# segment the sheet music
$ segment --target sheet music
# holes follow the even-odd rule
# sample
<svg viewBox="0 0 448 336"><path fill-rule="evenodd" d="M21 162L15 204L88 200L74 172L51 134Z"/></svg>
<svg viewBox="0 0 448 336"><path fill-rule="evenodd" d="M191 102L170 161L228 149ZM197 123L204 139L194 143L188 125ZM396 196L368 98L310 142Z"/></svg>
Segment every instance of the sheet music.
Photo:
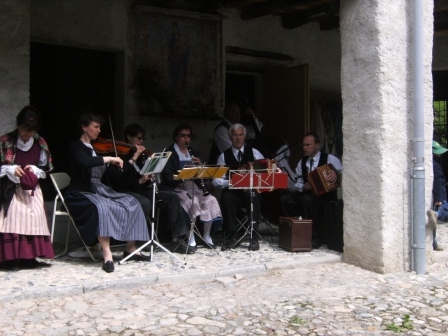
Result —
<svg viewBox="0 0 448 336"><path fill-rule="evenodd" d="M161 173L169 158L172 152L168 151L168 152L163 151L165 152L154 153L147 159L144 165L140 171L141 176L142 175L147 174L154 174Z"/></svg>

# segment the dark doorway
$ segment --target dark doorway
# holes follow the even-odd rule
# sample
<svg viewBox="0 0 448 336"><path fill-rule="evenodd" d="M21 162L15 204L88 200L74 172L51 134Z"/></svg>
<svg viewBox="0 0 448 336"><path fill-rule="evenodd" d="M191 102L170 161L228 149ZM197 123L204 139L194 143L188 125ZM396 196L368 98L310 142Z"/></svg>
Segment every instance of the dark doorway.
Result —
<svg viewBox="0 0 448 336"><path fill-rule="evenodd" d="M53 157L54 172L68 171L67 148L70 141L79 137L79 133L77 129L77 120L80 114L86 110L94 111L106 117L115 114L115 101L114 97L115 89L115 53L95 50L68 47L38 43L31 43L30 84L30 104L38 108L42 115L42 128L40 133L47 141ZM110 136L109 125L105 125L102 130L102 136Z"/></svg>
<svg viewBox="0 0 448 336"><path fill-rule="evenodd" d="M241 122L244 124L250 124L250 120L245 116L244 111L250 107L255 108L255 77L252 75L232 73L226 73L225 100L225 104L235 102L239 104L241 111Z"/></svg>
<svg viewBox="0 0 448 336"><path fill-rule="evenodd" d="M108 114L114 115L115 69L115 54L110 52L60 46L38 43L31 43L30 86L30 104L38 108L42 115L42 126L41 135L47 140L52 154L55 171L68 171L66 152L68 143L79 136L77 128L77 119L84 110L91 110L107 117ZM104 125L102 135L110 135L109 127Z"/></svg>

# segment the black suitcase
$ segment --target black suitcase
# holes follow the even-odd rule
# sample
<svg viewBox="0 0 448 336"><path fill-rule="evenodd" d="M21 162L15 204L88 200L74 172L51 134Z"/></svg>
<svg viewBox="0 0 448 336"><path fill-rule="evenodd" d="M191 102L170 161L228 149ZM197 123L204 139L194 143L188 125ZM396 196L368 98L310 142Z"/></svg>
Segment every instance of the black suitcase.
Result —
<svg viewBox="0 0 448 336"><path fill-rule="evenodd" d="M329 249L341 252L343 252L343 245L344 247L343 238L343 200L338 200L336 201L330 201L325 204L325 220L326 242Z"/></svg>

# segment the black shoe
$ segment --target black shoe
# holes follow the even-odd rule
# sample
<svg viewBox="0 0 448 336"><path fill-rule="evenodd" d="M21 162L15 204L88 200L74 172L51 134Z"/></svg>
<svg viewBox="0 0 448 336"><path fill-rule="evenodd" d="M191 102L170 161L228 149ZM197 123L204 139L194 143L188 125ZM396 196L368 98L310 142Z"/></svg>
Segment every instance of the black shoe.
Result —
<svg viewBox="0 0 448 336"><path fill-rule="evenodd" d="M251 241L250 239L249 248L247 248L251 251L256 251L260 249L259 244L257 237L252 237Z"/></svg>
<svg viewBox="0 0 448 336"><path fill-rule="evenodd" d="M102 268L105 272L110 273L114 271L114 266L113 261L109 260L109 261L104 262Z"/></svg>
<svg viewBox="0 0 448 336"><path fill-rule="evenodd" d="M0 263L0 268L5 270L12 271L19 271L20 269L20 263L19 265L20 260L18 259L14 259L12 260L8 260Z"/></svg>
<svg viewBox="0 0 448 336"><path fill-rule="evenodd" d="M51 264L43 262L39 262L38 260L34 259L20 259L19 266L22 269L34 269L38 268L51 267Z"/></svg>
<svg viewBox="0 0 448 336"><path fill-rule="evenodd" d="M150 255L148 256L145 255L140 252L138 252L126 260L129 261L145 261L149 262L151 261L151 257ZM123 254L123 259L130 255L131 253L124 251Z"/></svg>
<svg viewBox="0 0 448 336"><path fill-rule="evenodd" d="M222 251L231 250L229 249L235 248L240 244L238 243L237 242L237 238L233 235L231 235L223 244L221 248Z"/></svg>
<svg viewBox="0 0 448 336"><path fill-rule="evenodd" d="M195 246L188 246L185 241L182 241L181 243L178 241L172 243L173 245L173 250L171 251L176 252L182 254L192 254L196 252L197 251L197 247Z"/></svg>

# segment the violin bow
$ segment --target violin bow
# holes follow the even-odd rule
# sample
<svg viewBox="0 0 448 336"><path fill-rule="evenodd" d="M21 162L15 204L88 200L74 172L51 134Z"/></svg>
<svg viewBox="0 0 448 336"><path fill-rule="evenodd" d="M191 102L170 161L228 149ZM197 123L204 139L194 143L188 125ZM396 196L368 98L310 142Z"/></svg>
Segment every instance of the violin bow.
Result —
<svg viewBox="0 0 448 336"><path fill-rule="evenodd" d="M117 158L118 156L118 154L116 145L114 135L114 133L111 120L110 115L110 113L108 116L111 132L112 139L115 153L116 155Z"/></svg>

